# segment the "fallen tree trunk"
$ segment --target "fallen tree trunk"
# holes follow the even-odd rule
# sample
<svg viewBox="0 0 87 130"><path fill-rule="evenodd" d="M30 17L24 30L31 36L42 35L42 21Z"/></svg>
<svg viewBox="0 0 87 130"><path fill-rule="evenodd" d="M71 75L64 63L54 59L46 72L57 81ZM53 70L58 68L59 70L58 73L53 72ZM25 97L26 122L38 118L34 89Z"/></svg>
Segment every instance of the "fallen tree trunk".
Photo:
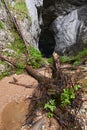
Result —
<svg viewBox="0 0 87 130"><path fill-rule="evenodd" d="M44 82L48 83L50 80L48 77L44 76L41 74L36 70L31 67L32 66L27 65L26 64L25 69L28 73L30 75L34 78L39 82ZM11 60L4 56L0 54L0 59L3 60L8 63L8 64L13 66L17 68L17 64L15 63Z"/></svg>
<svg viewBox="0 0 87 130"><path fill-rule="evenodd" d="M38 72L36 72L38 71L34 69L30 66L28 65L27 64L25 68L29 74L39 82L42 82L49 83L50 79L48 77L44 76Z"/></svg>

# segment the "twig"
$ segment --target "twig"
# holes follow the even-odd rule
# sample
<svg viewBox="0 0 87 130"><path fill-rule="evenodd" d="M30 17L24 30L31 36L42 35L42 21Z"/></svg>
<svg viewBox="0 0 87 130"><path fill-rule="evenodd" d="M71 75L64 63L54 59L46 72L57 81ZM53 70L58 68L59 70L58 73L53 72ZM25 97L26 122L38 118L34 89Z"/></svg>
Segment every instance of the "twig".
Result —
<svg viewBox="0 0 87 130"><path fill-rule="evenodd" d="M8 83L12 84L25 87L26 88L36 88L31 85L27 85L20 83L12 81Z"/></svg>
<svg viewBox="0 0 87 130"><path fill-rule="evenodd" d="M15 67L17 67L15 63L4 56L0 54L0 59L3 60L12 65Z"/></svg>

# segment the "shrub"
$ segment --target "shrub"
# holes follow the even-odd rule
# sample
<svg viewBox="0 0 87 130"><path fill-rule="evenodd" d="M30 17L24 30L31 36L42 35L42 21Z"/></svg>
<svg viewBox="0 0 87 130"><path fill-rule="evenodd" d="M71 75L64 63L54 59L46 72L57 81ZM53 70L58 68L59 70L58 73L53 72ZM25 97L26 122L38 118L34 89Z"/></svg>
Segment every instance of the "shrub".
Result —
<svg viewBox="0 0 87 130"><path fill-rule="evenodd" d="M29 54L29 59L28 64L32 66L34 68L39 68L43 66L44 64L45 66L45 61L43 60L42 55L40 51L35 49L34 47L30 46L29 49L30 53Z"/></svg>

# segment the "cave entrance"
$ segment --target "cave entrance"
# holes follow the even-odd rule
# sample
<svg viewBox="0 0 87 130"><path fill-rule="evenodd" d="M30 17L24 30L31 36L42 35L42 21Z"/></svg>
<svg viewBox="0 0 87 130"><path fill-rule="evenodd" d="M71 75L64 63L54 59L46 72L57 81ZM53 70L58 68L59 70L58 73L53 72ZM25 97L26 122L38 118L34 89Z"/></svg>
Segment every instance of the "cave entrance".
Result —
<svg viewBox="0 0 87 130"><path fill-rule="evenodd" d="M41 33L39 41L39 49L41 52L43 56L44 57L48 58L51 57L54 51L55 45L55 41L53 33L48 29L45 29L41 31Z"/></svg>
<svg viewBox="0 0 87 130"><path fill-rule="evenodd" d="M57 16L55 12L55 0L49 0L51 1L47 0L43 0L43 6L42 13L43 25L41 27L41 31L42 29L39 41L39 49L41 52L43 56L43 57L47 57L47 58L51 57L54 51L55 47L55 41L53 31L51 27L52 26L52 22L56 19Z"/></svg>

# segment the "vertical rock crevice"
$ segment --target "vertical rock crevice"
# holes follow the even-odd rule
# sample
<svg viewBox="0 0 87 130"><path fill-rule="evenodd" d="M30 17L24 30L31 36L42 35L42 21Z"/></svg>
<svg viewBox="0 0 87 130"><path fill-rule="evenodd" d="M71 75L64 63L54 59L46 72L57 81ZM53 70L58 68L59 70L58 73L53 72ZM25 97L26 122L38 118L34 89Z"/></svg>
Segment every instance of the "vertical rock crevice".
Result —
<svg viewBox="0 0 87 130"><path fill-rule="evenodd" d="M41 27L41 32L39 42L39 49L42 53L44 57L48 57L47 58L52 56L53 52L54 52L55 44L54 34L52 30L51 25L54 20L57 16L56 17L54 5L55 1L51 0L50 1L48 0L47 1L45 0L43 2L42 17L43 21L43 25Z"/></svg>

